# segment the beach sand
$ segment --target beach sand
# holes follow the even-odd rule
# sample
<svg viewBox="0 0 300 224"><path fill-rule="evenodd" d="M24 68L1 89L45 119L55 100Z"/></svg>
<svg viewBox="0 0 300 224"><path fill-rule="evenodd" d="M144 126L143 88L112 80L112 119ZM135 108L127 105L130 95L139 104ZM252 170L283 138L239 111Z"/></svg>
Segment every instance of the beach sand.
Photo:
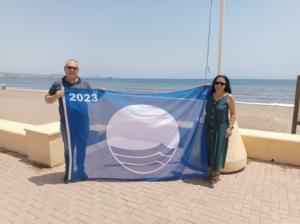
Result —
<svg viewBox="0 0 300 224"><path fill-rule="evenodd" d="M44 96L47 92L27 91L5 90L0 90L0 119L15 121L33 124L42 124L59 120L58 107L58 103L48 104L44 103ZM277 132L290 133L292 124L293 108L289 107L272 106L264 105L237 104L237 108L238 124L240 128L254 129L259 130L273 131ZM297 133L300 133L300 127L298 126Z"/></svg>

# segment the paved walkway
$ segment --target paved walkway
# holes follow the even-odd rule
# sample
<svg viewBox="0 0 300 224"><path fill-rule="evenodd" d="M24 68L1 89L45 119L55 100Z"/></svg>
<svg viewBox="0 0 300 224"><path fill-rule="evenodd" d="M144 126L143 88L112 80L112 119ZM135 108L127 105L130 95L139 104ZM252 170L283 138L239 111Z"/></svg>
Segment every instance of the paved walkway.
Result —
<svg viewBox="0 0 300 224"><path fill-rule="evenodd" d="M150 223L236 223L289 223L300 224L300 168L250 160L245 170L239 173L228 175L223 175L221 182L214 186L210 185L207 180L198 180L146 182L94 181L77 182L66 185L62 183L63 175L63 166L52 169L40 168L32 165L25 157L0 150L0 224L13 223L75 223L139 223L143 224Z"/></svg>

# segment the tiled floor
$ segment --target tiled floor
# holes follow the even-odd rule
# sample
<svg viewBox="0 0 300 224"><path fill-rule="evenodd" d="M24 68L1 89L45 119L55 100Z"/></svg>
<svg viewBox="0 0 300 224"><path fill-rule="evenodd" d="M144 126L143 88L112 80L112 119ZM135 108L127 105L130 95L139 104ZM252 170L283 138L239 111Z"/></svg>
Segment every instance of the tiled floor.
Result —
<svg viewBox="0 0 300 224"><path fill-rule="evenodd" d="M213 186L205 179L194 179L178 181L144 182L96 181L90 181L62 184L64 165L53 169L40 168L31 164L24 156L0 150L0 224L11 223L124 223L215 223L271 223L289 223L300 224L300 168L289 166L249 160L246 169L238 173L221 176L222 181Z"/></svg>

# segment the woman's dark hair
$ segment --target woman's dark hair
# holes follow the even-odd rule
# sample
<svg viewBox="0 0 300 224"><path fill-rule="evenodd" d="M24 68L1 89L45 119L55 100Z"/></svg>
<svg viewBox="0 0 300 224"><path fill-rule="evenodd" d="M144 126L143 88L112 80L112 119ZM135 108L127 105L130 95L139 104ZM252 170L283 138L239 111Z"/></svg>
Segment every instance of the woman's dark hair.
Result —
<svg viewBox="0 0 300 224"><path fill-rule="evenodd" d="M231 94L232 92L229 79L228 78L226 75L218 75L214 78L211 88L211 93L212 95L215 91L215 83L218 78L223 78L225 81L226 82L224 91L229 93Z"/></svg>

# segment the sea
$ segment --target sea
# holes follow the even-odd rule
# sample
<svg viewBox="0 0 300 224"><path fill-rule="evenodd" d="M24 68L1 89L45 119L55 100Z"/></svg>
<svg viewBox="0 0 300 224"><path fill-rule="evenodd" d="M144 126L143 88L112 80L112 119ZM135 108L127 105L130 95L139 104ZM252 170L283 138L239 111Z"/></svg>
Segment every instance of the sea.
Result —
<svg viewBox="0 0 300 224"><path fill-rule="evenodd" d="M289 107L293 107L296 87L296 80L246 79L231 79L232 93L238 103L251 104L257 104ZM195 79L145 79L123 78L106 78L82 77L91 84L92 88L98 88L102 86L108 87L107 89L115 91L137 93L170 92L192 88L203 85L212 81L213 80ZM47 91L53 82L60 78L54 77L0 77L0 86L5 85L7 89L18 90Z"/></svg>

